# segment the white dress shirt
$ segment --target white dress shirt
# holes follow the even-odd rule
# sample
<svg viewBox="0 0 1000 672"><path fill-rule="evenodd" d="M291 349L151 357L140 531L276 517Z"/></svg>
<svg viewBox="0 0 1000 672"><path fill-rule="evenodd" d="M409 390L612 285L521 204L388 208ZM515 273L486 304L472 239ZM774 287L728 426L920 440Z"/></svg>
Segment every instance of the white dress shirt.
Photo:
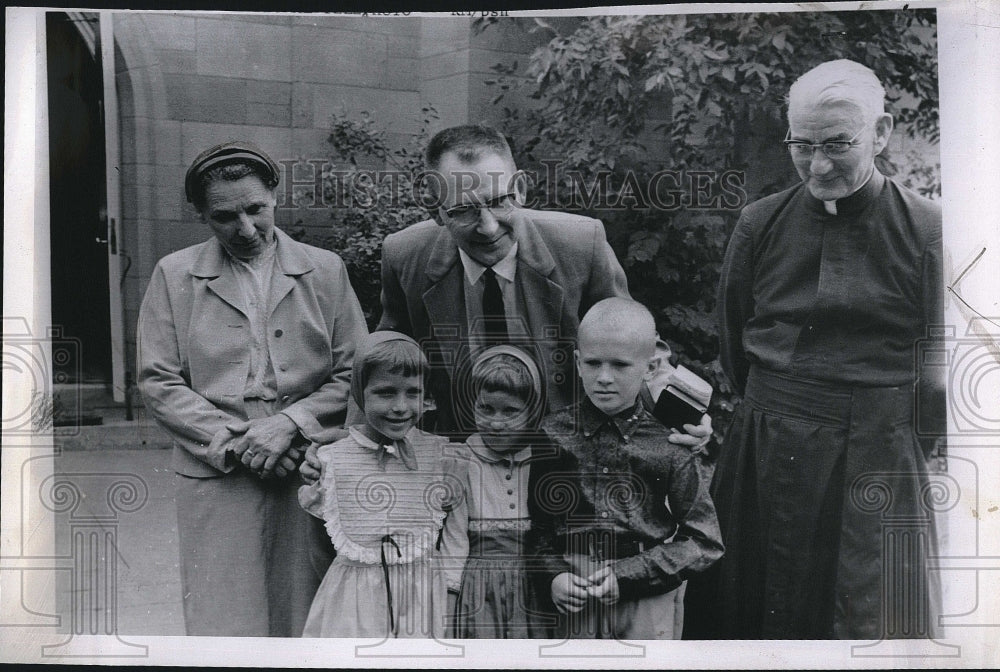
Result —
<svg viewBox="0 0 1000 672"><path fill-rule="evenodd" d="M459 249L459 253L464 271L464 287L467 322L471 339L481 344L484 338L482 301L484 289L483 275L487 267L481 264ZM517 257L518 243L515 242L506 256L492 266L502 294L505 315L509 334L513 335L523 333L524 329L516 318L523 317L518 309L514 281L517 268Z"/></svg>
<svg viewBox="0 0 1000 672"><path fill-rule="evenodd" d="M258 399L271 402L277 398L277 384L268 346L266 331L271 308L269 304L270 287L274 272L276 245L276 239L259 255L246 261L227 254L227 259L234 272L237 283L243 295L250 325L250 362L244 395L245 399Z"/></svg>

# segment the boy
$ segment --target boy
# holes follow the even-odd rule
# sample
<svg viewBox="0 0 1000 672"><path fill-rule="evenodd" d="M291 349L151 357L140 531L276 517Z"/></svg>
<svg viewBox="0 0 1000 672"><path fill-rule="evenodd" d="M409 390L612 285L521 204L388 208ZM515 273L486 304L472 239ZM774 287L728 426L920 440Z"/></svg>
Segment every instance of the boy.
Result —
<svg viewBox="0 0 1000 672"><path fill-rule="evenodd" d="M696 450L689 444L694 436L707 439L712 430L707 415L700 426L685 425L688 437L665 427L644 409L638 394L643 382L651 377L659 365L654 319L644 306L629 299L609 298L595 304L580 323L575 358L586 399L545 419L542 427L555 449L533 463L529 488L529 510L532 514L540 583L561 615L558 635L577 638L680 639L683 619L684 579L711 566L724 552L716 516Z"/></svg>

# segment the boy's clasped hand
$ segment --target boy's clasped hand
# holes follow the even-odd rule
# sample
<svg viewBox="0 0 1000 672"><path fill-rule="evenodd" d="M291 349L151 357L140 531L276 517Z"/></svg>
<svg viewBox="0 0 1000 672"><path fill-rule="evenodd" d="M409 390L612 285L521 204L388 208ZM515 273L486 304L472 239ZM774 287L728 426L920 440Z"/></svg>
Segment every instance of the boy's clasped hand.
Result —
<svg viewBox="0 0 1000 672"><path fill-rule="evenodd" d="M617 579L610 562L587 577L583 577L571 572L565 572L556 576L551 585L551 593L553 601L558 609L564 613L576 613L583 609L588 599L593 599L608 605L616 603L620 595Z"/></svg>

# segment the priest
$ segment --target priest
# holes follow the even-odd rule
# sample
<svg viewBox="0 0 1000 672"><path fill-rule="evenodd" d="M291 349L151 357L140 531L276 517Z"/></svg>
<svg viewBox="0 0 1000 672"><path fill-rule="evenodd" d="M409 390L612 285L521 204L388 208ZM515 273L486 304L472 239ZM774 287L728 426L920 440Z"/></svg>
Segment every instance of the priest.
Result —
<svg viewBox="0 0 1000 672"><path fill-rule="evenodd" d="M925 459L934 437L917 437L915 427L944 429L944 384L915 372L915 349L943 320L941 206L907 190L875 169L875 157L888 145L894 118L884 110L885 91L873 71L853 61L839 60L821 64L801 76L790 88L786 145L802 183L746 206L730 240L722 269L718 305L722 365L743 399L720 453L712 489L727 550L711 588L711 629L693 634L700 637L793 639L931 637L940 590L925 563L935 551L933 516L924 498L928 476ZM909 548L895 555L884 550L885 522L905 519L915 524Z"/></svg>

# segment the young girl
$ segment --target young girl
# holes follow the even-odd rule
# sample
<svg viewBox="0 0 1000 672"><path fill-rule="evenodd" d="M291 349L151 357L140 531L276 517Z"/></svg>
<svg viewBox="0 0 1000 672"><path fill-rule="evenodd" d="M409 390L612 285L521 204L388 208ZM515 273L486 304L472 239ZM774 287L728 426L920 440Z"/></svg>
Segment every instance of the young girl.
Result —
<svg viewBox="0 0 1000 672"><path fill-rule="evenodd" d="M446 440L414 428L425 410L423 393L428 364L416 341L399 333L382 331L373 333L359 344L353 365L352 394L365 416L365 424L349 427L349 437L318 449L322 475L317 482L300 488L300 503L310 513L323 519L337 553L313 601L303 633L307 637L416 637L445 636L446 616L445 574L431 566L446 515L445 501L456 501L455 489L443 477L442 457ZM453 525L457 535L465 532Z"/></svg>
<svg viewBox="0 0 1000 672"><path fill-rule="evenodd" d="M449 558L468 554L460 584L451 597L456 600L453 636L459 638L525 638L546 636L544 617L538 612L535 588L528 576L521 555L524 538L530 529L527 507L527 494L529 459L532 453L532 432L536 429L545 407L542 380L538 366L524 351L508 344L487 349L476 359L471 376L477 434L470 436L455 461L453 473L463 486L464 503L455 508L453 520L465 514L468 532L461 548L447 548ZM457 529L462 527L460 520L455 520Z"/></svg>

